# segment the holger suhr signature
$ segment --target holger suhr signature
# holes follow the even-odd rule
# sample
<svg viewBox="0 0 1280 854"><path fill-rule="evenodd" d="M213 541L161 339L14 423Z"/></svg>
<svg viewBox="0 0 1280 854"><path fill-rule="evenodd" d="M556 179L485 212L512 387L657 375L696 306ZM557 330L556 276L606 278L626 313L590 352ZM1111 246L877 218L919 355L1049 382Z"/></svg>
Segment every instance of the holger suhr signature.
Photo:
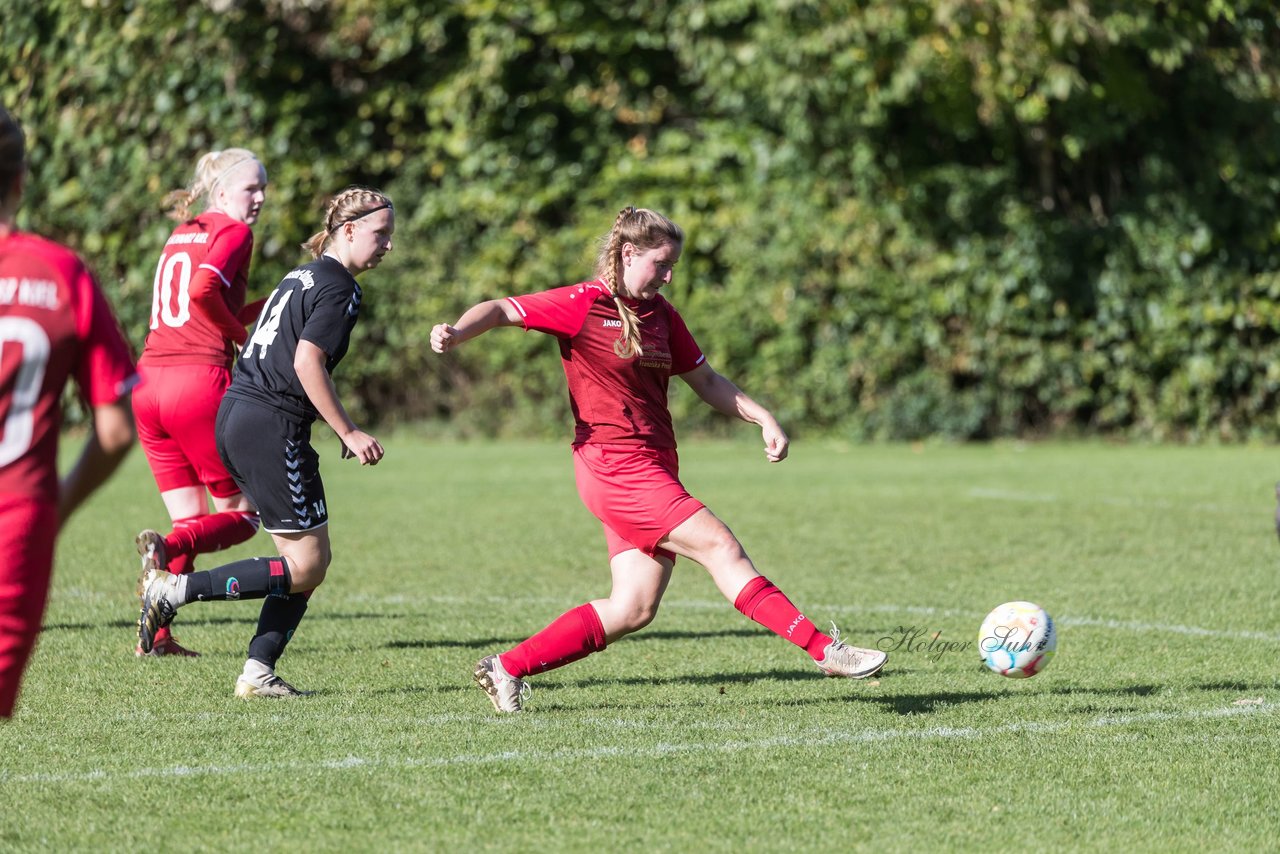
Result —
<svg viewBox="0 0 1280 854"><path fill-rule="evenodd" d="M944 640L942 630L931 632L927 627L907 626L899 626L894 632L879 639L876 647L883 652L901 651L926 654L934 662L947 653L971 650L971 642L956 640Z"/></svg>

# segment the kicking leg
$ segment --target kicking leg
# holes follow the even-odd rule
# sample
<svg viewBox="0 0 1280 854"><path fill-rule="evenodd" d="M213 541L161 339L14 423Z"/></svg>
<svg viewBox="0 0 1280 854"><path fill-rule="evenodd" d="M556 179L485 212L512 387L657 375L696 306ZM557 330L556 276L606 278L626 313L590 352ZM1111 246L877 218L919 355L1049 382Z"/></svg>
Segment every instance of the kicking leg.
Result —
<svg viewBox="0 0 1280 854"><path fill-rule="evenodd" d="M706 568L723 595L744 615L806 651L826 675L861 678L878 672L888 657L882 651L854 648L840 641L836 629L831 637L819 631L772 582L758 573L740 543L727 526L708 509L703 508L673 530L660 545L696 561Z"/></svg>

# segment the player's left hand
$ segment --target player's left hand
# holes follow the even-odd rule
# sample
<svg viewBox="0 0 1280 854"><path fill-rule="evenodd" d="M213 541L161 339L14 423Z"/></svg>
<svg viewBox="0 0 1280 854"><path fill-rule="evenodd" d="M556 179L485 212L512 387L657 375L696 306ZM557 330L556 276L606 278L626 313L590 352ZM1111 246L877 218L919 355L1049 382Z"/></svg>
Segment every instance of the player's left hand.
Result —
<svg viewBox="0 0 1280 854"><path fill-rule="evenodd" d="M765 453L769 462L780 462L787 457L789 445L789 439L780 426L775 422L766 422L762 427L762 434L765 444Z"/></svg>
<svg viewBox="0 0 1280 854"><path fill-rule="evenodd" d="M376 438L360 430L356 429L342 437L344 448L343 458L358 458L362 465L375 465L384 457L385 451Z"/></svg>

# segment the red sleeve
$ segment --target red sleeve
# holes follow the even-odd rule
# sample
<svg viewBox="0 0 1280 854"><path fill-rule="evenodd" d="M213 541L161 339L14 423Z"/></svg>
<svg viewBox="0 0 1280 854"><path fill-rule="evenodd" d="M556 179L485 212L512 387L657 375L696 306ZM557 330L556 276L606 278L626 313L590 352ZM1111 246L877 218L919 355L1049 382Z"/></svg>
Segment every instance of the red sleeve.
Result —
<svg viewBox="0 0 1280 854"><path fill-rule="evenodd" d="M598 283L581 283L527 295L508 297L508 301L515 307L521 316L524 329L544 332L559 337L567 338L576 335L580 330L592 305L601 294L607 295L607 291Z"/></svg>
<svg viewBox="0 0 1280 854"><path fill-rule="evenodd" d="M114 403L130 391L138 379L129 347L104 296L88 271L81 266L72 283L72 288L77 297L77 332L82 344L81 354L75 370L76 382L92 407Z"/></svg>
<svg viewBox="0 0 1280 854"><path fill-rule="evenodd" d="M246 328L231 311L227 305L222 293L224 285L215 273L202 265L192 277L190 285L190 295L192 303L219 331L223 337L241 346L247 338Z"/></svg>
<svg viewBox="0 0 1280 854"><path fill-rule="evenodd" d="M239 346L247 340L245 325L228 307L224 294L225 289L230 288L238 272L247 269L252 251L253 240L252 231L244 223L236 223L230 227L221 229L216 233L203 261L192 277L190 288L191 299L205 317L217 328L224 338L232 341Z"/></svg>
<svg viewBox="0 0 1280 854"><path fill-rule="evenodd" d="M233 221L228 225L217 230L200 266L209 269L219 277L224 285L229 287L239 271L247 270L251 259L253 244L253 233L249 226L241 222Z"/></svg>
<svg viewBox="0 0 1280 854"><path fill-rule="evenodd" d="M684 373L694 369L705 361L705 357L680 315L673 306L669 306L670 321L669 345L672 358L671 374L676 375Z"/></svg>

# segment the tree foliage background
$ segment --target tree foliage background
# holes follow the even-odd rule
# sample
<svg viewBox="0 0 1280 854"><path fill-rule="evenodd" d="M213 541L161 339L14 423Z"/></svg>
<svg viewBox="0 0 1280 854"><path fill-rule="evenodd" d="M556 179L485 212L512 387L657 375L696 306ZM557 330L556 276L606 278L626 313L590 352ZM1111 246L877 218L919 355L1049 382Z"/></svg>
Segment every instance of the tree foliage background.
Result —
<svg viewBox="0 0 1280 854"><path fill-rule="evenodd" d="M714 365L771 407L789 428L861 437L1099 434L1186 439L1276 437L1280 419L1280 23L1272 0L636 0L623 4L593 0L8 0L0 28L0 99L24 121L32 145L29 190L20 224L76 245L97 269L135 345L145 333L154 261L170 226L158 204L166 191L185 184L200 153L237 144L259 151L271 177L250 288L264 295L302 255L297 245L318 227L324 198L351 182L380 186L398 202L395 252L365 279L365 313L337 382L360 417L382 422L448 418L458 432L566 434L567 408L553 342L541 335L496 332L443 359L429 353L428 329L482 298L539 290L588 278L597 241L626 203L660 209L690 236L671 294ZM714 428L718 418L674 383L673 406L685 427Z"/></svg>

